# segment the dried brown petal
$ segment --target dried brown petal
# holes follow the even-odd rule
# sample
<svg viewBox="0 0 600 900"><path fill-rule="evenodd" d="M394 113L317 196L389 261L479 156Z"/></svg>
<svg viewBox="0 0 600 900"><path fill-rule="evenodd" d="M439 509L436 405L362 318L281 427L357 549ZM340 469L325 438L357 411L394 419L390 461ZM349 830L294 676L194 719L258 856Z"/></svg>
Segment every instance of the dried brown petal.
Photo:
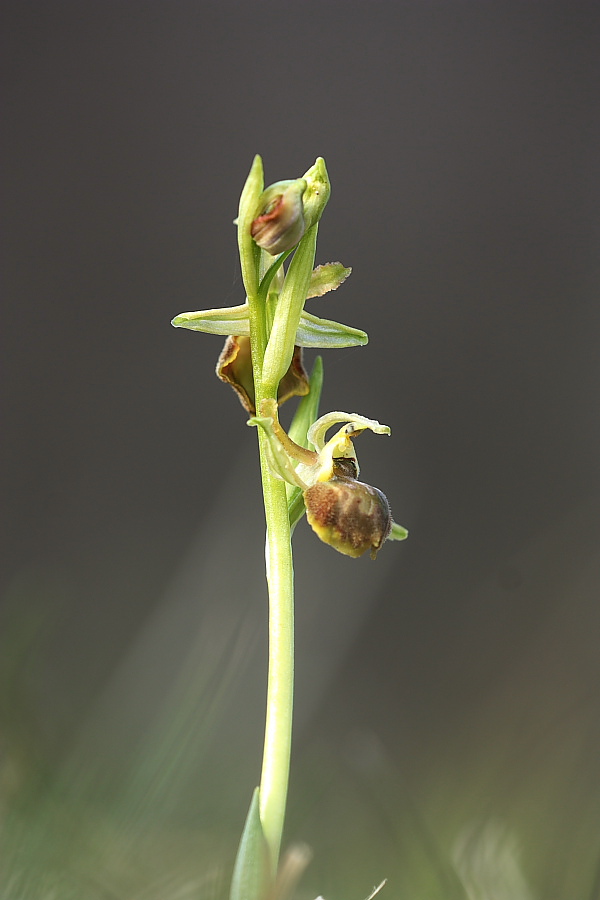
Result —
<svg viewBox="0 0 600 900"><path fill-rule="evenodd" d="M254 414L255 410L254 403L254 381L253 376L250 343L250 338L246 336L228 336L217 362L216 371L217 376L223 381L230 384L236 392L242 404L250 414Z"/></svg>
<svg viewBox="0 0 600 900"><path fill-rule="evenodd" d="M287 400L294 396L304 396L308 394L310 390L310 385L307 372L305 371L303 363L303 352L301 347L295 346L288 371L284 376L279 385L278 392L278 403L280 406Z"/></svg>
<svg viewBox="0 0 600 900"><path fill-rule="evenodd" d="M250 338L246 336L228 336L217 363L216 374L223 381L230 384L237 394L243 406L251 415L255 415L255 394L251 355ZM303 366L302 349L296 345L288 371L280 383L278 391L278 400L279 406L293 396L305 396L310 390L308 376Z"/></svg>

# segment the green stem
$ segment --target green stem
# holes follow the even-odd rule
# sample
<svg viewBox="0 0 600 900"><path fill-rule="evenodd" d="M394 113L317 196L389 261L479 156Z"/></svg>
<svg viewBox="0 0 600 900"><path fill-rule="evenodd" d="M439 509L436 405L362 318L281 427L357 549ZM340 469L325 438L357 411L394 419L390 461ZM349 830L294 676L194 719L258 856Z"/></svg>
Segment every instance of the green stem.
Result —
<svg viewBox="0 0 600 900"><path fill-rule="evenodd" d="M289 776L292 727L294 660L293 566L286 487L284 483L273 476L268 466L265 434L259 429L259 448L267 535L266 550L266 569L269 598L269 659L265 735L260 790L260 820L270 850L273 872L276 872L283 829ZM258 411L262 400L276 398L276 387L263 385L262 372L267 336L264 304L261 298L249 296L249 315L256 403Z"/></svg>
<svg viewBox="0 0 600 900"><path fill-rule="evenodd" d="M269 593L269 659L265 735L260 790L260 815L264 833L271 851L274 869L276 870L284 823L290 764L292 725L294 664L294 626L293 571L287 499L285 484L265 471L267 467L265 449L266 435L259 436L265 512L267 525L267 578Z"/></svg>

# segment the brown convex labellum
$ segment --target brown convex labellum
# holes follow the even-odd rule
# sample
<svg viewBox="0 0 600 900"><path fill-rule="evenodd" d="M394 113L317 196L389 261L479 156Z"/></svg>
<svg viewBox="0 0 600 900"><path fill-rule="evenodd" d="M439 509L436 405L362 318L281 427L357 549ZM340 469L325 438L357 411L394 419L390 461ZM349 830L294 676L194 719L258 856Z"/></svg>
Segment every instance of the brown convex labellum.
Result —
<svg viewBox="0 0 600 900"><path fill-rule="evenodd" d="M308 488L304 494L308 522L320 539L345 555L358 558L369 549L373 560L390 532L392 521L389 504L384 494L376 488L358 481L350 474L335 474L329 481L318 482ZM335 460L337 471L350 469L351 460Z"/></svg>

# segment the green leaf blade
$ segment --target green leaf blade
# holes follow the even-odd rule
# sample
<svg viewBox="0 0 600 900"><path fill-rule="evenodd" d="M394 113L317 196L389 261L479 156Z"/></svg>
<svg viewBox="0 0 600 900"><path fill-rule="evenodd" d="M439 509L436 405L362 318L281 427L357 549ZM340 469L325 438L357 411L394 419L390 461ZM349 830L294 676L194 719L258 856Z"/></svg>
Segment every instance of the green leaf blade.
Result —
<svg viewBox="0 0 600 900"><path fill-rule="evenodd" d="M230 893L230 900L265 900L269 894L272 886L272 868L267 844L263 831L259 813L259 789L255 788L242 835L234 868Z"/></svg>

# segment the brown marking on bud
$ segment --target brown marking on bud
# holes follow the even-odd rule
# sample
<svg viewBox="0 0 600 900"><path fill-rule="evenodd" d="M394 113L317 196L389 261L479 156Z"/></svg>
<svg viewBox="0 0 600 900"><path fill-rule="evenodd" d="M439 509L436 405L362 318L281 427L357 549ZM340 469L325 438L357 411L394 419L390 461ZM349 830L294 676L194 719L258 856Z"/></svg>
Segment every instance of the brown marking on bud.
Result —
<svg viewBox="0 0 600 900"><path fill-rule="evenodd" d="M346 475L336 475L328 482L317 482L304 493L308 522L320 539L342 553L357 558L369 549L373 560L390 532L392 521L388 501L384 494L376 488L358 481ZM348 460L335 460L335 469L344 469Z"/></svg>
<svg viewBox="0 0 600 900"><path fill-rule="evenodd" d="M265 191L263 197L265 204L260 213L251 224L251 235L257 244L271 255L275 255L293 248L301 239L305 230L302 201L305 184L302 180L293 182L283 182L272 186Z"/></svg>
<svg viewBox="0 0 600 900"><path fill-rule="evenodd" d="M282 212L284 200L283 194L279 194L270 201L260 215L252 222L251 229L252 237L266 225L275 222Z"/></svg>

